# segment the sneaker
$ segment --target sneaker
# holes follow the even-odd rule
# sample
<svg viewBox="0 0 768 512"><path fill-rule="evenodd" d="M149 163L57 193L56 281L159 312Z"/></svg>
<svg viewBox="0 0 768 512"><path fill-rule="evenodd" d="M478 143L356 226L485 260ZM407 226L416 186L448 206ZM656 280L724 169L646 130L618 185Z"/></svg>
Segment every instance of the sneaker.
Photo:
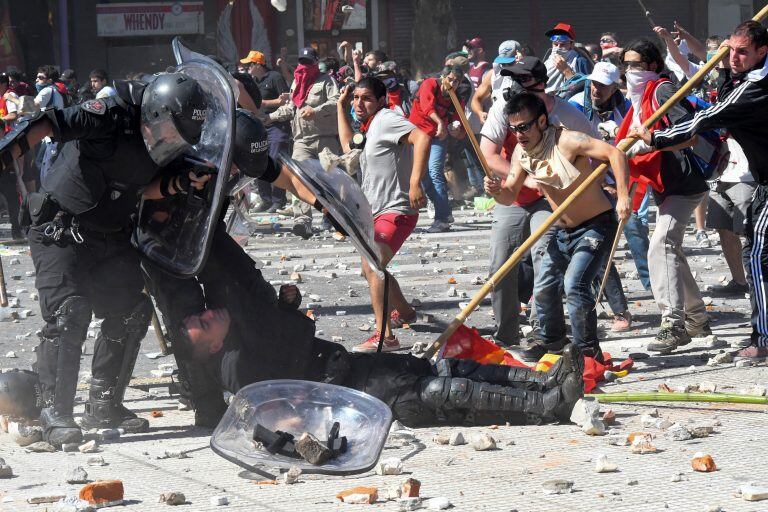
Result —
<svg viewBox="0 0 768 512"><path fill-rule="evenodd" d="M292 228L292 232L293 234L302 238L306 240L312 237L313 233L310 225L306 223L295 223Z"/></svg>
<svg viewBox="0 0 768 512"><path fill-rule="evenodd" d="M253 207L253 211L260 213L266 212L271 208L273 203L265 201L262 201Z"/></svg>
<svg viewBox="0 0 768 512"><path fill-rule="evenodd" d="M435 220L432 225L428 228L426 230L427 233L440 233L450 231L451 227L449 223L438 220Z"/></svg>
<svg viewBox="0 0 768 512"><path fill-rule="evenodd" d="M702 338L713 334L710 325L708 321L703 324L699 326L694 326L686 322L685 329L688 334L690 338Z"/></svg>
<svg viewBox="0 0 768 512"><path fill-rule="evenodd" d="M417 313L414 311L412 315L406 318L400 314L399 310L392 310L390 317L390 322L391 328L402 328L406 324L410 324L416 322L417 318Z"/></svg>
<svg viewBox="0 0 768 512"><path fill-rule="evenodd" d="M631 328L632 321L630 312L628 311L614 316L613 323L611 329L612 332L617 333L629 331Z"/></svg>
<svg viewBox="0 0 768 512"><path fill-rule="evenodd" d="M381 335L380 331L377 331L372 335L363 343L352 347L352 351L358 353L376 353L378 348L379 342ZM394 337L385 338L382 344L382 352L389 352L397 350L401 348L400 344L397 338L393 336Z"/></svg>
<svg viewBox="0 0 768 512"><path fill-rule="evenodd" d="M726 285L722 286L714 286L712 290L712 295L731 296L735 296L742 297L749 292L749 286L746 284L740 284L734 281L735 280L730 280Z"/></svg>
<svg viewBox="0 0 768 512"><path fill-rule="evenodd" d="M662 326L654 341L648 344L647 351L658 352L663 355L669 354L680 346L685 345L691 342L690 336L685 329L667 324Z"/></svg>
<svg viewBox="0 0 768 512"><path fill-rule="evenodd" d="M276 209L275 213L279 215L289 217L293 217L294 215L294 210L292 206L291 205L287 205L287 206L280 208Z"/></svg>
<svg viewBox="0 0 768 512"><path fill-rule="evenodd" d="M695 234L695 238L697 246L701 248L707 248L711 247L711 243L705 230L697 230Z"/></svg>
<svg viewBox="0 0 768 512"><path fill-rule="evenodd" d="M739 351L736 355L736 357L754 359L763 358L768 357L768 347L760 347L752 345Z"/></svg>

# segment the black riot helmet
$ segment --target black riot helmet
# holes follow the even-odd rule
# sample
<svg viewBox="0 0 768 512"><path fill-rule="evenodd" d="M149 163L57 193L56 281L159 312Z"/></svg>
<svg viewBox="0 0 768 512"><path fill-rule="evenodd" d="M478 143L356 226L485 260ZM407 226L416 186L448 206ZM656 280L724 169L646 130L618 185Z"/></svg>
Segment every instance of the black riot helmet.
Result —
<svg viewBox="0 0 768 512"><path fill-rule="evenodd" d="M186 75L174 72L158 74L147 86L142 98L141 112L142 132L147 149L153 160L161 167L180 155L190 146L199 142L208 107L207 98L197 81Z"/></svg>
<svg viewBox="0 0 768 512"><path fill-rule="evenodd" d="M261 178L269 167L269 148L267 132L261 121L250 111L243 109L237 109L236 114L235 140L233 154L233 162L241 172L250 177Z"/></svg>

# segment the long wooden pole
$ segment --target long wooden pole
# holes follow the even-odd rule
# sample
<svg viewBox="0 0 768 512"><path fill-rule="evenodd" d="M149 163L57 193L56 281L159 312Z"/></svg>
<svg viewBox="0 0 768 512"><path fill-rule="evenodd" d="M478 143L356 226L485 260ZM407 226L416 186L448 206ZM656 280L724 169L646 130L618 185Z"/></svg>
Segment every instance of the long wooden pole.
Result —
<svg viewBox="0 0 768 512"><path fill-rule="evenodd" d="M448 91L450 98L459 117L461 123L470 141L473 148L479 159L485 175L490 178L494 178L495 175L491 172L486 159L480 148L479 144L465 114L464 110L453 89L444 77L442 82Z"/></svg>
<svg viewBox="0 0 768 512"><path fill-rule="evenodd" d="M485 297L493 290L494 286L504 278L519 262L523 257L551 226L555 224L576 199L605 172L608 166L604 162L592 172L582 183L547 219L508 259L505 263L484 285L475 295L468 304L451 322L439 338L430 345L424 357L430 358L434 356ZM643 126L649 128L658 122L670 108L686 97L689 92L710 72L725 55L729 53L729 48L726 46L719 49L717 53L681 88L646 121ZM638 139L625 139L618 144L618 148L625 153ZM768 3L760 12L754 16L753 20L760 22L768 16Z"/></svg>
<svg viewBox="0 0 768 512"><path fill-rule="evenodd" d="M7 291L2 262L2 258L0 258L0 307L8 307Z"/></svg>
<svg viewBox="0 0 768 512"><path fill-rule="evenodd" d="M586 394L584 398L593 398L602 403L625 402L651 401L676 402L705 402L728 403L739 403L768 405L768 397L752 395L692 392L688 393L662 392L615 392L617 393L594 394Z"/></svg>

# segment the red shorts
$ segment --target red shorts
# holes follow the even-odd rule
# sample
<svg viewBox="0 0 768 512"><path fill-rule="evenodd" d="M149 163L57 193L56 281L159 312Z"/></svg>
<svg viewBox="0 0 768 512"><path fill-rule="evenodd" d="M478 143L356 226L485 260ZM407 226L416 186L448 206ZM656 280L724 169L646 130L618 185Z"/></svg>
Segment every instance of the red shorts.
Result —
<svg viewBox="0 0 768 512"><path fill-rule="evenodd" d="M416 227L418 219L418 214L384 213L374 218L374 223L375 241L387 245L391 250L395 255L404 242Z"/></svg>

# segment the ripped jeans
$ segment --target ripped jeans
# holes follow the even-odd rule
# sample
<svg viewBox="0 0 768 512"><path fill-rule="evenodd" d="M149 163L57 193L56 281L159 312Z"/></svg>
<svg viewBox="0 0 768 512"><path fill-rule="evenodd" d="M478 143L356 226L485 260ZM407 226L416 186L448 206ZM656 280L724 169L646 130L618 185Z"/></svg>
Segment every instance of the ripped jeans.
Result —
<svg viewBox="0 0 768 512"><path fill-rule="evenodd" d="M598 349L597 322L595 307L595 294L592 284L600 272L610 250L618 225L614 210L609 210L588 220L574 228L558 228L554 242L550 243L541 263L541 268L534 287L534 297L540 325L542 338L546 344L558 345L566 336L566 327L560 287L562 282L565 292L567 306L571 324L573 343L581 349L590 348Z"/></svg>

